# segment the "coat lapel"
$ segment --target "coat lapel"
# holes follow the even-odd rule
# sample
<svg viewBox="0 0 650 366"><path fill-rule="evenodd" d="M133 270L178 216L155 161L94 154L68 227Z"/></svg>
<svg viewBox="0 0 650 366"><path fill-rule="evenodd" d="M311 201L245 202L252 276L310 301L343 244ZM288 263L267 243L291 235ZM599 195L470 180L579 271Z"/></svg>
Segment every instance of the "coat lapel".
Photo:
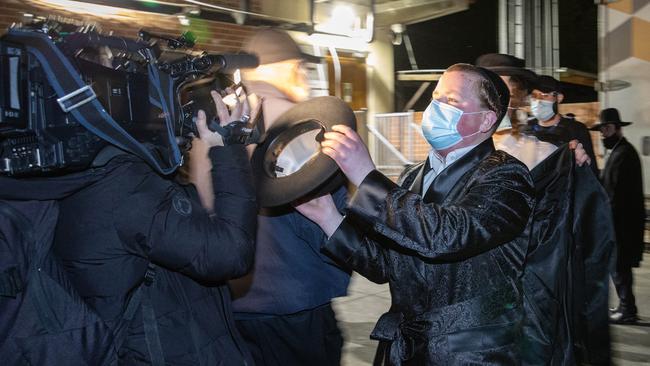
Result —
<svg viewBox="0 0 650 366"><path fill-rule="evenodd" d="M420 165L417 169L417 174L414 179L412 183L408 187L409 190L414 193L420 195L422 194L422 185L425 166L428 165L425 163L420 163Z"/></svg>
<svg viewBox="0 0 650 366"><path fill-rule="evenodd" d="M436 203L442 203L452 189L464 175L484 159L491 155L495 150L492 139L493 138L489 138L470 151L446 168L439 174L436 177L425 194L423 199L425 203L435 202ZM422 168L418 174L422 176ZM423 186L420 182L419 187Z"/></svg>

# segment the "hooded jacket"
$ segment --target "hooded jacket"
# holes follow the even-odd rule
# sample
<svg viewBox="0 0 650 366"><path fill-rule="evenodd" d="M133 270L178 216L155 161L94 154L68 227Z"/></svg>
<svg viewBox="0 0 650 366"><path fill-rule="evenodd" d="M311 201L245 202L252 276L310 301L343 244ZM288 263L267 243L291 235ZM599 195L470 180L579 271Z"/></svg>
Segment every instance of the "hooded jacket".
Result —
<svg viewBox="0 0 650 366"><path fill-rule="evenodd" d="M211 148L210 155L213 166L212 176L215 195L215 213L210 215L201 207L196 190L191 186L181 186L168 177L162 176L139 158L129 154L117 154L104 165L82 172L60 177L29 179L2 178L2 199L25 200L57 200L60 210L53 249L55 256L62 264L76 290L107 324L117 324L131 296L143 281L149 264L155 265L155 276L149 293L165 363L176 365L243 365L252 363L233 322L229 294L225 281L248 272L253 260L256 204L247 156L242 146ZM152 363L148 348L142 310L137 310L129 326L125 340L119 352L121 365L147 365Z"/></svg>

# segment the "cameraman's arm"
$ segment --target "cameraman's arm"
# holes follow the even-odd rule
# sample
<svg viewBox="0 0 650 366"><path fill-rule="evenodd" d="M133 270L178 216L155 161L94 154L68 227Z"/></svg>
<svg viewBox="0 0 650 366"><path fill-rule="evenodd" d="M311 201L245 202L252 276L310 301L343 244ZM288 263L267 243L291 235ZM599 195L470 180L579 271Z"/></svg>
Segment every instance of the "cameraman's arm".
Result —
<svg viewBox="0 0 650 366"><path fill-rule="evenodd" d="M171 197L170 212L159 212L152 227L165 229L151 231L152 246L148 257L154 262L197 279L209 282L219 282L240 276L248 272L252 264L254 256L254 240L257 208L250 167L244 147L239 145L224 147L214 147L210 149L209 156L212 163L211 177L212 181L214 211L210 213L198 206L190 186L185 204L192 204L192 211L189 216L183 217L177 213L182 210L183 205L177 202L183 198Z"/></svg>
<svg viewBox="0 0 650 366"><path fill-rule="evenodd" d="M202 205L208 213L214 213L214 193L212 175L212 164L209 155L210 146L201 139L195 138L192 142L192 147L189 152L188 157L188 170L189 180L195 187Z"/></svg>

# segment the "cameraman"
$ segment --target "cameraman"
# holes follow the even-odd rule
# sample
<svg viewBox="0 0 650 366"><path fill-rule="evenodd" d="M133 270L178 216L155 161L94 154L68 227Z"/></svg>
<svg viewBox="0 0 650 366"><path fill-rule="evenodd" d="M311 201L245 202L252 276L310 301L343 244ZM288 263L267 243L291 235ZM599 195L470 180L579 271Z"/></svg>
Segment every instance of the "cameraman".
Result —
<svg viewBox="0 0 650 366"><path fill-rule="evenodd" d="M76 174L83 177L96 176L93 183L62 199L54 246L56 256L61 260L78 292L100 315L107 323L115 325L119 323L132 296L141 286L148 286L148 295L143 293L142 302L129 326L120 352L120 364L131 365L167 364L172 365L251 365L252 361L233 323L230 295L225 282L248 272L253 262L256 204L249 163L243 145L223 146L221 137L206 127L206 115L201 110L196 121L200 137L194 140L191 155L190 181L196 186L183 186L160 174L138 157L115 148L103 152L93 168ZM218 94L213 91L213 97L222 125L239 119L246 106L238 105L231 115ZM153 308L154 320L147 314L146 302ZM141 285L146 274L150 284ZM54 187L58 178L52 178Z"/></svg>

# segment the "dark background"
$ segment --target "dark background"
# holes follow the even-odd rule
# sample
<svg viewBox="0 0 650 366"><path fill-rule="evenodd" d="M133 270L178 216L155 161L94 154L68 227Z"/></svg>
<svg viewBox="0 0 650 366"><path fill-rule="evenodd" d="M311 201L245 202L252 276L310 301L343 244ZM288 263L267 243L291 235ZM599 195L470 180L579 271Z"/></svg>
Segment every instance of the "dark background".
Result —
<svg viewBox="0 0 650 366"><path fill-rule="evenodd" d="M407 26L406 31L410 37L418 69L444 69L455 63L463 62L473 63L478 56L487 53L498 52L498 0L481 0L473 2L468 10L439 18ZM598 69L597 46L597 7L592 0L561 0L559 4L560 50L560 66L596 74ZM592 87L564 83L565 103L597 101L597 94ZM419 87L421 82L395 81L395 109L400 112ZM396 71L411 69L405 44L394 46L394 62ZM417 111L423 111L429 103L431 93L435 85L435 81L412 108Z"/></svg>

